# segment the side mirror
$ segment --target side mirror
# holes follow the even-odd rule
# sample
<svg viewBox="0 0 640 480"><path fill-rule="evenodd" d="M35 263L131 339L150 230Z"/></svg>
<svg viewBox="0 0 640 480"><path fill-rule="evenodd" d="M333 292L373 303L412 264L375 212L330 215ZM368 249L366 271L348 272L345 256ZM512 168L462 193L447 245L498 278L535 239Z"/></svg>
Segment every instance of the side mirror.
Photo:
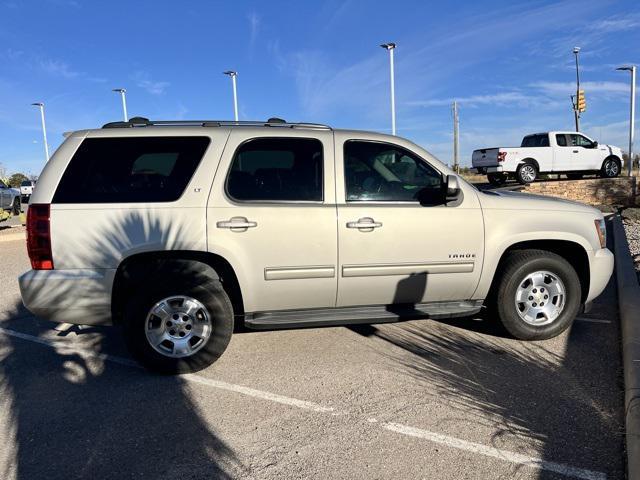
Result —
<svg viewBox="0 0 640 480"><path fill-rule="evenodd" d="M594 146L591 148L597 148L599 144L598 143L597 141L594 141L592 145Z"/></svg>
<svg viewBox="0 0 640 480"><path fill-rule="evenodd" d="M461 191L457 175L447 175L446 180L446 195L445 199L447 203L449 202L453 202L459 199Z"/></svg>

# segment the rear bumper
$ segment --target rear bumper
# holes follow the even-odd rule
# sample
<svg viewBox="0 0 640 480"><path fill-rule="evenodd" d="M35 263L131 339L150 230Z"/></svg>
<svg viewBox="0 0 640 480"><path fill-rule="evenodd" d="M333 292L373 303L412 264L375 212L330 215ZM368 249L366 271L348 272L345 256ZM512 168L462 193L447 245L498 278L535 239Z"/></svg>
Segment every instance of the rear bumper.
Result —
<svg viewBox="0 0 640 480"><path fill-rule="evenodd" d="M590 259L590 288L585 303L589 303L602 293L609 281L613 272L614 264L614 257L612 252L605 248L593 252Z"/></svg>
<svg viewBox="0 0 640 480"><path fill-rule="evenodd" d="M29 270L19 277L19 285L23 303L27 309L37 316L49 320L74 324L93 325L103 325L112 323L111 312L111 299L113 282L116 269L78 269L76 270Z"/></svg>
<svg viewBox="0 0 640 480"><path fill-rule="evenodd" d="M475 167L478 173L482 174L491 173L498 173L503 172L503 166L499 165L497 166L485 166Z"/></svg>

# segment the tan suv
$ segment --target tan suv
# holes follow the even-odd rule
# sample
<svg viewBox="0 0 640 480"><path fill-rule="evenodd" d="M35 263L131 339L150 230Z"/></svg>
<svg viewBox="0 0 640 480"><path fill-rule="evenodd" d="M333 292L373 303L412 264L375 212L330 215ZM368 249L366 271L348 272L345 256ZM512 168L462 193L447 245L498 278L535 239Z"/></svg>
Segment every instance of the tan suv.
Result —
<svg viewBox="0 0 640 480"><path fill-rule="evenodd" d="M24 305L38 316L60 322L122 325L131 350L147 367L166 372L196 371L214 362L224 351L235 327L255 329L310 327L473 315L486 305L511 335L521 339L546 339L565 331L580 310L602 292L612 273L613 256L606 246L606 228L600 211L577 203L510 192L480 192L415 143L398 137L362 131L335 130L323 125L286 123L278 118L263 122L153 122L139 118L70 134L45 167L28 209L28 248L32 269L19 278Z"/></svg>

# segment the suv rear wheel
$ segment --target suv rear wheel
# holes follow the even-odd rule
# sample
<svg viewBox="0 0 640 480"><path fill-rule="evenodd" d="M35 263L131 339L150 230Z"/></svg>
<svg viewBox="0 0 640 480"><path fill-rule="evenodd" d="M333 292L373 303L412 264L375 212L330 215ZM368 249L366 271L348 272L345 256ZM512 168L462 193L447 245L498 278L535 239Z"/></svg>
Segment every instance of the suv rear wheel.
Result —
<svg viewBox="0 0 640 480"><path fill-rule="evenodd" d="M233 311L231 303L219 280L213 277L196 281L184 272L176 271L170 279L163 278L158 282L148 286L141 286L137 295L129 303L125 310L124 321L125 338L132 354L144 365L151 370L169 374L194 372L203 369L215 362L225 350L230 340L233 329Z"/></svg>
<svg viewBox="0 0 640 480"><path fill-rule="evenodd" d="M517 166L516 175L516 179L519 183L523 185L528 184L534 182L537 176L538 171L534 163L530 162L526 162Z"/></svg>
<svg viewBox="0 0 640 480"><path fill-rule="evenodd" d="M581 301L581 290L579 278L571 265L563 258L551 252L539 250L522 250L509 253L502 266L493 307L505 329L514 337L523 340L539 340L551 338L560 334L570 326L578 313Z"/></svg>

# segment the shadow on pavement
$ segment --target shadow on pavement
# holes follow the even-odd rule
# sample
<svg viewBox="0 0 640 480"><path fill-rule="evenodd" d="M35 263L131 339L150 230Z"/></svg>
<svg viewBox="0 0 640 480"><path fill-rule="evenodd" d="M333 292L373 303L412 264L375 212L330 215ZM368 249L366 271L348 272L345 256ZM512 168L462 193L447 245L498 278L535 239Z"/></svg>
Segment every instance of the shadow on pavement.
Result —
<svg viewBox="0 0 640 480"><path fill-rule="evenodd" d="M51 348L3 334L0 338L0 384L3 408L11 419L10 434L2 441L8 449L13 444L13 471L0 472L0 478L36 479L105 478L234 478L230 471L242 469L230 448L222 442L205 422L191 398L188 387L179 377L157 376L141 369L123 366L62 348ZM76 338L65 339L65 345L78 345L97 354L123 347L117 345L106 347L110 343L120 343L105 336L105 329L95 327L81 330ZM0 327L25 332L37 337L53 332L51 323L24 317L29 313L17 306ZM59 332L58 335L76 336L76 333Z"/></svg>
<svg viewBox="0 0 640 480"><path fill-rule="evenodd" d="M545 460L607 473L608 478L624 477L621 366L614 286L611 282L595 308L596 315L613 320L611 324L576 322L570 332L566 333L566 350L552 347L550 342L524 342L503 338L501 331L490 318L478 319L465 318L443 321L421 321L380 326L365 325L348 328L372 340L379 339L400 349L380 348L381 354L388 357L399 370L425 385L425 395L435 396L450 408L446 421L483 424L492 428L491 444L499 449L513 450L515 441L518 453L540 455ZM541 470L537 478L558 478L557 474Z"/></svg>

